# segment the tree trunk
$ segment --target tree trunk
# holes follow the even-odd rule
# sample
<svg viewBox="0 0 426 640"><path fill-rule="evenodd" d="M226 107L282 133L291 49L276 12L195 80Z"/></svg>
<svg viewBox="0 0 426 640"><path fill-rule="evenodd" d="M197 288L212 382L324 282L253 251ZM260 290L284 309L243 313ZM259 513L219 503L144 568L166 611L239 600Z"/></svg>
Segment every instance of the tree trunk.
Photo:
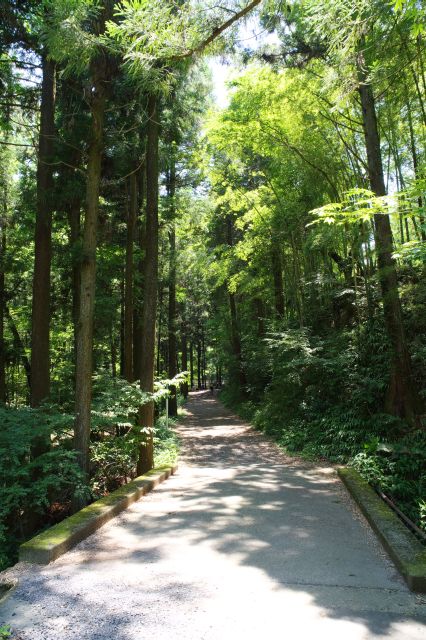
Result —
<svg viewBox="0 0 426 640"><path fill-rule="evenodd" d="M130 177L130 201L128 205L126 253L125 276L124 311L124 378L131 383L134 379L133 362L133 315L134 311L133 288L134 271L133 264L134 244L135 228L136 224L138 203L137 182L137 174L133 173Z"/></svg>
<svg viewBox="0 0 426 640"><path fill-rule="evenodd" d="M137 263L137 275L134 285L134 310L133 333L133 376L134 380L140 380L141 374L141 363L142 333L143 329L142 324L143 279L144 275L144 262L146 238L145 227L145 217L140 214L138 224L138 233L139 255ZM145 167L140 171L139 192L139 209L142 210L144 205L145 181Z"/></svg>
<svg viewBox="0 0 426 640"><path fill-rule="evenodd" d="M95 294L97 231L98 219L101 167L105 105L106 101L104 82L106 67L105 57L99 57L92 65L91 126L91 137L88 152L86 195L86 206L82 244L80 309L77 338L76 377L76 413L74 437L74 445L78 455L78 463L87 481L89 476L89 453L92 391L93 345L93 333Z"/></svg>
<svg viewBox="0 0 426 640"><path fill-rule="evenodd" d="M285 313L284 292L283 286L282 263L281 250L278 244L273 239L271 254L272 272L273 276L274 288L275 310L278 317L283 318Z"/></svg>
<svg viewBox="0 0 426 640"><path fill-rule="evenodd" d="M197 385L199 390L203 389L202 388L202 362L201 341L199 337L197 344Z"/></svg>
<svg viewBox="0 0 426 640"><path fill-rule="evenodd" d="M265 309L263 301L260 297L256 297L254 300L255 317L257 322L257 335L259 338L263 338L265 334Z"/></svg>
<svg viewBox="0 0 426 640"><path fill-rule="evenodd" d="M240 337L238 323L236 302L234 294L229 293L229 301L231 324L231 339L232 349L238 370L238 379L241 392L245 393L246 379L245 372L243 367L242 358L242 354Z"/></svg>
<svg viewBox="0 0 426 640"><path fill-rule="evenodd" d="M6 378L6 368L5 345L4 329L5 313L5 306L6 302L5 293L5 265L6 243L6 219L7 201L5 196L3 216L0 219L0 404L5 404L7 399Z"/></svg>
<svg viewBox="0 0 426 640"><path fill-rule="evenodd" d="M55 110L55 64L43 56L42 65L43 74L42 81L40 116L39 149L37 171L37 198L35 232L35 257L33 281L31 360L31 406L36 407L49 396L50 388L50 290L51 268L51 236L52 216L53 166L55 126L54 120Z"/></svg>
<svg viewBox="0 0 426 640"><path fill-rule="evenodd" d="M31 367L30 362L26 354L25 346L17 328L13 318L7 305L5 303L4 308L5 316L8 322L13 338L14 344L14 348L16 352L21 360L25 371L29 391L31 391Z"/></svg>
<svg viewBox="0 0 426 640"><path fill-rule="evenodd" d="M190 349L189 353L190 357L190 387L192 391L194 387L194 353L193 342L191 339L190 345Z"/></svg>
<svg viewBox="0 0 426 640"><path fill-rule="evenodd" d="M405 83L405 91L407 111L407 118L409 127L410 141L410 145L414 174L417 181L420 177L419 164L415 138L413 124L411 106L408 94L408 90ZM426 241L426 232L424 214L420 212L419 217L421 238L423 242ZM423 198L419 195L418 200L419 210L422 211L423 203Z"/></svg>
<svg viewBox="0 0 426 640"><path fill-rule="evenodd" d="M207 390L207 362L206 351L205 334L203 329L202 338L202 359L203 381L203 388Z"/></svg>
<svg viewBox="0 0 426 640"><path fill-rule="evenodd" d="M393 414L406 418L410 424L415 424L417 420L417 411L421 408L412 381L410 356L407 348L403 323L395 260L393 256L394 249L390 218L385 214L375 214L374 218L375 240L378 264L378 272L382 295L385 324L392 352L391 376L386 402L386 410ZM369 177L371 189L378 197L386 194L374 96L372 87L368 80L362 59L358 68L360 81L359 92L361 100L363 125L367 156Z"/></svg>
<svg viewBox="0 0 426 640"><path fill-rule="evenodd" d="M187 373L188 369L188 344L186 324L183 320L182 325L181 347L182 353L182 371ZM188 397L188 382L186 381L181 384L181 390L182 394L185 399Z"/></svg>
<svg viewBox="0 0 426 640"><path fill-rule="evenodd" d="M170 248L169 265L169 287L168 310L168 375L170 380L177 375L177 350L176 327L176 235L174 223L175 209L176 173L174 159L172 156L168 180L167 188L170 205L170 220L171 228L169 234L169 244ZM172 418L177 416L177 390L175 384L170 387L169 408L169 414Z"/></svg>
<svg viewBox="0 0 426 640"><path fill-rule="evenodd" d="M147 145L146 158L146 176L147 180L146 193L146 252L144 274L144 297L142 321L143 329L142 342L140 387L143 391L153 392L155 356L155 335L158 280L158 181L159 177L158 156L159 130L156 96L150 95L148 101ZM139 475L149 471L153 466L153 438L154 416L154 404L152 400L140 408L139 415L139 423L145 432L144 441L140 447L137 471Z"/></svg>
<svg viewBox="0 0 426 640"><path fill-rule="evenodd" d="M240 338L235 295L229 291L228 297L230 313L231 327L231 346L237 368L237 374L241 392L244 393L246 384L246 377L243 365L242 358L241 342ZM226 222L227 242L229 246L233 247L233 222L231 216L228 216Z"/></svg>
<svg viewBox="0 0 426 640"><path fill-rule="evenodd" d="M81 265L80 258L78 251L80 240L80 213L81 203L80 198L74 198L70 204L68 212L68 218L70 229L70 247L72 258L72 271L71 278L72 300L72 316L74 335L74 363L76 359L77 345L77 331L80 312L80 306L81 282L80 269Z"/></svg>

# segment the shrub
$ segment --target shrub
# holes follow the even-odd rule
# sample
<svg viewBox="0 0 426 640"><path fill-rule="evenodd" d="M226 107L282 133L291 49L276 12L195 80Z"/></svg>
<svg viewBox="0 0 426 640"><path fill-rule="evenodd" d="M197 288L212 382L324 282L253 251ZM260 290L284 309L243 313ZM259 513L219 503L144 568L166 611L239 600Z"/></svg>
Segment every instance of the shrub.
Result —
<svg viewBox="0 0 426 640"><path fill-rule="evenodd" d="M34 519L46 515L49 508L56 503L63 505L69 504L74 492L86 492L73 451L67 450L60 442L69 438L68 422L62 415L46 409L10 409L0 408L0 421L2 425L0 436L0 566L4 568L15 555L17 543L25 539L34 526ZM51 446L48 451L35 457L31 454L39 438L50 440Z"/></svg>

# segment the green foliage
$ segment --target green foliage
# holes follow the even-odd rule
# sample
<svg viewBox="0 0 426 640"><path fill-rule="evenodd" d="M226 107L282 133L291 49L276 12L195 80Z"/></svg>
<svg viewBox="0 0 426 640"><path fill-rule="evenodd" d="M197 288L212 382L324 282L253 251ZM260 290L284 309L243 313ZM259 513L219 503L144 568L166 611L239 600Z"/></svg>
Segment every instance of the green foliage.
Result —
<svg viewBox="0 0 426 640"><path fill-rule="evenodd" d="M410 433L396 441L383 443L377 439L373 444L369 443L365 451L359 453L352 459L351 463L370 484L377 486L394 500L405 514L426 531L425 507L426 483L426 432L418 430Z"/></svg>
<svg viewBox="0 0 426 640"><path fill-rule="evenodd" d="M56 406L45 406L39 409L22 408L14 409L0 407L0 420L2 427L0 434L0 568L6 567L16 558L17 546L34 532L34 528L51 524L68 515L73 495L82 495L87 499L95 499L117 488L122 484L135 477L139 446L143 441L146 429L137 425L138 408L148 401L161 402L169 393L169 387L186 379L187 374L183 373L171 380L158 380L153 395L141 391L137 382L129 383L121 379L115 379L103 372L95 377L92 417L93 427L91 434L91 471L90 488L84 485L76 460L76 454L72 451L73 417ZM166 429L163 417L156 422L154 438L156 464L176 462L178 450L177 440L171 429ZM40 442L44 443L44 452L40 454L34 453Z"/></svg>
<svg viewBox="0 0 426 640"><path fill-rule="evenodd" d="M99 497L115 489L122 484L135 477L139 448L143 443L147 430L144 426L140 426L137 419L139 408L148 402L153 401L158 405L170 394L170 386L177 386L187 379L187 372L182 372L172 379L163 379L155 381L155 390L152 394L141 391L138 381L130 383L120 378L112 378L107 373L98 374L95 378L92 417L92 441L90 449L92 470L91 475L91 488L94 496ZM161 416L156 422L154 430L154 447L156 464L177 461L177 442L172 431L164 426L164 420Z"/></svg>
<svg viewBox="0 0 426 640"><path fill-rule="evenodd" d="M75 460L75 453L68 450L66 444L71 436L62 416L50 410L42 409L38 410L25 408L15 410L0 408L0 421L2 425L0 438L0 566L7 566L16 549L16 543L24 540L34 525L34 518L54 518L54 505L66 507L74 494L88 492L82 482L82 478ZM34 447L40 446L40 440L46 444L50 442L49 449L40 455L33 456Z"/></svg>
<svg viewBox="0 0 426 640"><path fill-rule="evenodd" d="M256 427L275 438L288 452L312 459L325 459L339 463L351 462L367 481L380 486L414 522L425 529L426 461L426 436L423 430L406 433L406 425L396 417L377 411L383 404L388 381L386 376L388 355L387 345L380 322L359 332L343 332L319 337L306 330L289 330L268 335L265 340L263 353L256 350L256 370L269 371L269 381L263 392L252 383L252 400L243 399L232 385L222 393L224 401L246 418L252 420Z"/></svg>
<svg viewBox="0 0 426 640"><path fill-rule="evenodd" d="M6 640L9 638L11 638L12 634L11 627L8 625L3 625L1 626L0 627L0 640Z"/></svg>
<svg viewBox="0 0 426 640"><path fill-rule="evenodd" d="M178 458L179 446L179 441L176 434L173 429L174 420L169 419L169 426L166 426L166 420L164 414L157 419L155 426L154 439L154 460L155 466L170 465L175 464Z"/></svg>

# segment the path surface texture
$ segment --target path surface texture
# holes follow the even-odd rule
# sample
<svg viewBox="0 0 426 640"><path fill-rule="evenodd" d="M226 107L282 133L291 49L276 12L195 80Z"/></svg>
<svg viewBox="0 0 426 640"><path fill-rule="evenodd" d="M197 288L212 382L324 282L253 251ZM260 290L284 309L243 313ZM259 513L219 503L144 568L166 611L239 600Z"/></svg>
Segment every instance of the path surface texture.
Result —
<svg viewBox="0 0 426 640"><path fill-rule="evenodd" d="M332 469L315 467L285 456L277 447L236 418L207 393L193 393L188 407L189 415L179 428L184 454L177 474L57 561L45 568L19 564L10 574L20 579L17 588L0 607L0 621L11 624L19 640L244 640L295 639L360 640L366 638L426 639L426 598L410 593L358 512Z"/></svg>

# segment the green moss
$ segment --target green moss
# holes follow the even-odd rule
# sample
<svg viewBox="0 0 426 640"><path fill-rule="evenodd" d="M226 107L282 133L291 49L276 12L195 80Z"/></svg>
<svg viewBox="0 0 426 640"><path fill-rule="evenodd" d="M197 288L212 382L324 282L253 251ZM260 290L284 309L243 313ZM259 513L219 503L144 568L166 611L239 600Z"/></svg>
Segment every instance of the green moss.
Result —
<svg viewBox="0 0 426 640"><path fill-rule="evenodd" d="M419 542L404 525L397 516L380 498L354 468L338 468L338 474L359 506L391 557L412 590L426 593L426 551Z"/></svg>
<svg viewBox="0 0 426 640"><path fill-rule="evenodd" d="M108 515L112 508L124 501L127 497L132 498L145 487L148 489L152 487L153 478L167 472L174 472L171 466L161 466L150 471L118 489L109 495L80 510L60 523L41 533L20 546L21 555L23 559L32 559L37 562L44 561L45 556L44 552L48 552L61 545L69 544L64 551L72 547L74 537L79 535L79 540L93 532L96 528L96 522L104 515ZM128 505L123 504L123 509Z"/></svg>

